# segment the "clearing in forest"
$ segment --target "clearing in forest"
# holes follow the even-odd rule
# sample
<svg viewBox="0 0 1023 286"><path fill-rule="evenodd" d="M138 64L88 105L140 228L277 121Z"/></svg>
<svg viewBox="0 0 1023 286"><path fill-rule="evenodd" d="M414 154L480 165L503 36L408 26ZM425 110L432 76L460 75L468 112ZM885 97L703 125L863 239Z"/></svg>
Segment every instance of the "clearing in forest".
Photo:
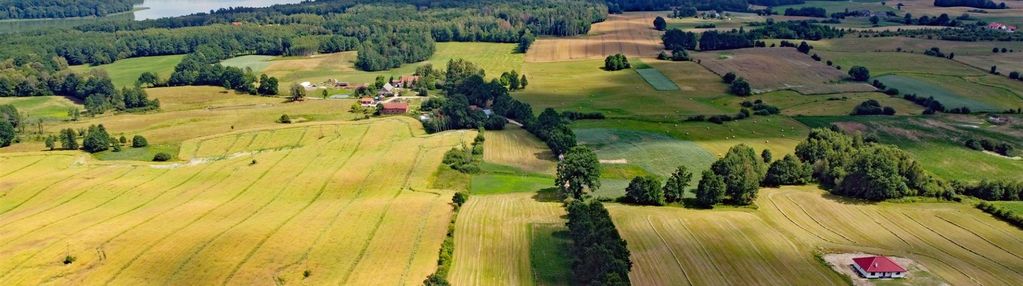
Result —
<svg viewBox="0 0 1023 286"><path fill-rule="evenodd" d="M850 82L843 82L847 77L846 72L813 60L810 55L800 53L795 48L748 48L719 52L715 51L692 53L695 60L708 69L719 75L732 72L748 81L756 93L786 89L794 90L803 94L818 94L873 91L875 88L866 83Z"/></svg>
<svg viewBox="0 0 1023 286"><path fill-rule="evenodd" d="M426 137L416 121L402 117L364 121L311 123L210 136L184 142L181 153L192 160L183 163L97 162L78 152L31 152L0 155L0 256L0 279L10 284L152 284L155 277L170 284L269 284L296 280L314 284L390 284L417 285L436 268L437 249L444 237L451 214L450 199L453 191L427 189L445 151L464 140L471 140L472 132L448 132ZM63 265L65 254L76 258L73 264Z"/></svg>

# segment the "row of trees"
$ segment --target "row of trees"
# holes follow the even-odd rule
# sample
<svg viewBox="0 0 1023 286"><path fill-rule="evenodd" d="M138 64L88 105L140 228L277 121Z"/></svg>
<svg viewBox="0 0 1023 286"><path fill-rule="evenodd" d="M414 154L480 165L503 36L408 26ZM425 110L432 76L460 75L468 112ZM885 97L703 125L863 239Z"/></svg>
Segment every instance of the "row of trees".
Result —
<svg viewBox="0 0 1023 286"><path fill-rule="evenodd" d="M827 12L824 8L816 7L802 7L797 9L795 8L788 8L784 10L784 16L801 16L812 17L827 18L828 16Z"/></svg>
<svg viewBox="0 0 1023 286"><path fill-rule="evenodd" d="M248 68L244 70L236 67L221 65L220 61L233 56L229 51L222 50L216 46L204 46L187 55L179 62L167 83L169 86L201 85L221 86L225 88L251 94L270 95L277 95L279 90L278 81L275 77L269 77L263 74L258 77ZM139 77L139 82L148 81L149 77L144 74Z"/></svg>
<svg viewBox="0 0 1023 286"><path fill-rule="evenodd" d="M641 176L633 178L625 190L626 192L623 201L634 204L651 205L663 205L667 203L674 203L681 202L684 196L684 192L689 185L692 179L692 175L685 166L679 166L668 179L664 185L661 185L660 179L654 176Z"/></svg>
<svg viewBox="0 0 1023 286"><path fill-rule="evenodd" d="M973 196L981 199L995 201L999 200L1006 201L1016 201L1023 200L1023 181L992 181L985 180L972 184L960 184L957 187L962 194Z"/></svg>
<svg viewBox="0 0 1023 286"><path fill-rule="evenodd" d="M939 40L975 42L978 41L1023 41L1023 33L1008 33L999 30L987 29L984 27L972 25L966 25L955 28L931 29L908 29L877 31L862 31L858 32L860 37L896 37L900 36L904 37L923 38Z"/></svg>
<svg viewBox="0 0 1023 286"><path fill-rule="evenodd" d="M1014 156L1015 152L1015 147L1012 145L1006 142L999 143L993 142L987 139L979 139L969 138L964 141L964 145L969 148L974 150L983 151L987 151L996 153L1005 156Z"/></svg>
<svg viewBox="0 0 1023 286"><path fill-rule="evenodd" d="M4 9L0 9L0 20L13 19L69 18L74 17L101 17L116 13L131 11L135 5L142 4L144 0L48 0L44 1L36 0L2 0L0 4Z"/></svg>
<svg viewBox="0 0 1023 286"><path fill-rule="evenodd" d="M609 10L613 12L630 11L662 11L671 10L676 7L691 7L698 10L730 11L743 12L748 10L748 6L752 3L745 0L717 0L711 1L689 0L649 1L651 0L611 0L607 2Z"/></svg>
<svg viewBox="0 0 1023 286"><path fill-rule="evenodd" d="M996 4L994 1L990 0L934 0L933 5L937 7L968 7L988 9L1004 9L1008 8L1004 2Z"/></svg>
<svg viewBox="0 0 1023 286"><path fill-rule="evenodd" d="M855 107L851 113L851 115L895 115L896 111L895 109L889 106L883 106L876 100L872 99L868 99Z"/></svg>
<svg viewBox="0 0 1023 286"><path fill-rule="evenodd" d="M698 44L700 50L720 50L744 48L767 45L757 40L770 38L779 39L799 39L816 40L840 37L845 34L842 30L823 25L814 24L807 21L775 22L769 21L757 28L747 32L744 28L721 31L711 30L698 34L691 32L685 32L679 29L670 29L661 37L665 49L672 50L682 49L695 50Z"/></svg>
<svg viewBox="0 0 1023 286"><path fill-rule="evenodd" d="M577 200L572 200L565 205L568 219L567 224L569 235L573 242L571 246L572 276L574 282L580 285L631 285L628 274L631 270L632 263L626 241L622 239L608 212L601 202L595 201L587 203Z"/></svg>

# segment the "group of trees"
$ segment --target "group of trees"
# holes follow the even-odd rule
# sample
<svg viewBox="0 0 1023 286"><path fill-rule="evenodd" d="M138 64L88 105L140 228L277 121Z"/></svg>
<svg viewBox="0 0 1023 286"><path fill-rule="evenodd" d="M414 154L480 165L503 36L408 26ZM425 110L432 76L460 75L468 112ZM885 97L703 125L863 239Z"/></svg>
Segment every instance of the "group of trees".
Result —
<svg viewBox="0 0 1023 286"><path fill-rule="evenodd" d="M16 129L21 123L21 116L13 105L7 104L3 105L0 105L0 147L5 147L13 144L16 138Z"/></svg>
<svg viewBox="0 0 1023 286"><path fill-rule="evenodd" d="M964 145L969 148L974 150L983 151L987 151L996 153L1005 156L1014 156L1015 150L1014 146L1006 142L998 143L993 142L987 139L981 139L969 138L964 141Z"/></svg>
<svg viewBox="0 0 1023 286"><path fill-rule="evenodd" d="M620 54L611 55L605 58L604 65L604 69L607 71L614 71L631 68L631 65L625 55L618 53Z"/></svg>
<svg viewBox="0 0 1023 286"><path fill-rule="evenodd" d="M802 7L797 9L793 8L788 8L784 10L784 16L801 16L812 17L827 18L828 16L827 12L825 9L818 7Z"/></svg>
<svg viewBox="0 0 1023 286"><path fill-rule="evenodd" d="M423 33L389 33L387 34L379 34L367 39L359 46L358 53L355 65L359 68L366 71L376 71L389 69L398 67L403 64L423 61L430 57L435 51L435 46L433 38L429 34Z"/></svg>
<svg viewBox="0 0 1023 286"><path fill-rule="evenodd" d="M858 136L854 137L830 129L813 129L805 140L796 147L795 153L802 161L813 165L815 179L821 186L835 194L876 201L917 195L950 198L955 194L944 181L923 170L922 166L903 151L893 146L867 142Z"/></svg>
<svg viewBox="0 0 1023 286"><path fill-rule="evenodd" d="M618 12L625 11L660 11L671 10L676 7L691 8L698 10L733 11L742 12L747 11L749 5L753 1L741 0L719 0L711 1L689 0L653 1L647 0L611 0L606 2L609 10Z"/></svg>
<svg viewBox="0 0 1023 286"><path fill-rule="evenodd" d="M1023 33L1007 33L1000 30L988 29L984 26L970 25L960 25L960 27L954 28L930 29L908 29L873 31L857 31L858 37L903 37L922 38L938 40L975 42L978 41L1023 41Z"/></svg>
<svg viewBox="0 0 1023 286"><path fill-rule="evenodd" d="M233 56L229 51L223 50L216 46L204 46L199 48L194 52L187 55L178 63L167 84L171 86L194 85L203 85L220 86L249 94L274 95L278 94L278 80L273 77L269 77L263 74L258 77L248 68L244 70L236 67L221 65L220 61Z"/></svg>
<svg viewBox="0 0 1023 286"><path fill-rule="evenodd" d="M5 9L0 9L0 20L13 19L67 18L76 17L101 17L116 13L131 11L135 5L142 4L144 0L48 0L44 1L36 0L1 0L0 6Z"/></svg>
<svg viewBox="0 0 1023 286"><path fill-rule="evenodd" d="M542 113L533 120L531 112L528 118L524 123L526 130L530 132L546 143L546 144L556 156L564 154L577 145L575 133L568 127L569 120L551 108L546 108ZM518 105L523 109L529 105L522 103Z"/></svg>
<svg viewBox="0 0 1023 286"><path fill-rule="evenodd" d="M460 147L453 148L446 152L442 162L451 168L460 172L468 174L474 174L480 172L480 163L482 159L484 148L483 142L485 141L483 128L479 132L470 146L463 145Z"/></svg>
<svg viewBox="0 0 1023 286"><path fill-rule="evenodd" d="M697 115L687 118L687 121L706 121L717 124L722 124L729 121L740 120L748 118L754 115L767 116L780 113L780 108L768 104L759 99L752 102L748 101L742 101L740 111L733 115L724 114L708 116L702 115Z"/></svg>
<svg viewBox="0 0 1023 286"><path fill-rule="evenodd" d="M869 70L865 67L861 66L854 66L847 71L852 80L865 82L870 78L870 74Z"/></svg>
<svg viewBox="0 0 1023 286"><path fill-rule="evenodd" d="M868 99L855 107L851 113L851 115L895 115L896 111L895 109L889 106L883 106L876 100L872 99Z"/></svg>
<svg viewBox="0 0 1023 286"><path fill-rule="evenodd" d="M971 184L960 183L957 187L962 194L968 195L986 200L996 201L1000 200L1005 201L1016 201L1023 200L1023 181L995 181L984 180Z"/></svg>
<svg viewBox="0 0 1023 286"><path fill-rule="evenodd" d="M1004 2L997 4L991 0L934 0L933 5L937 7L969 7L987 9L1004 9L1008 8Z"/></svg>
<svg viewBox="0 0 1023 286"><path fill-rule="evenodd" d="M679 29L669 29L662 37L662 41L666 50L671 50L686 49L691 50L695 50L698 43L697 34L692 32L685 32Z"/></svg>
<svg viewBox="0 0 1023 286"><path fill-rule="evenodd" d="M146 92L137 86L125 88L119 90L115 88L109 77L103 70L95 69L85 73L76 73L66 69L66 63L62 63L61 68L52 68L37 62L32 62L20 65L9 59L0 63L0 97L13 96L27 96L60 95L68 96L83 102L90 114L100 114L109 110L126 111L141 111L157 109L160 101L148 99Z"/></svg>
<svg viewBox="0 0 1023 286"><path fill-rule="evenodd" d="M742 96L743 97L752 95L752 89L749 83L743 78L737 76L734 72L729 72L722 76L722 80L727 84L729 84L729 92L738 96Z"/></svg>
<svg viewBox="0 0 1023 286"><path fill-rule="evenodd" d="M692 173L684 166L678 166L663 186L659 178L652 176L640 176L633 178L626 189L626 194L623 198L623 201L630 203L646 205L663 205L666 203L677 203L683 200L684 194L692 179Z"/></svg>
<svg viewBox="0 0 1023 286"><path fill-rule="evenodd" d="M574 200L566 204L568 233L573 242L571 246L572 276L574 282L580 285L630 285L629 275L632 265L626 240L622 239L609 214L601 202L595 201L587 203L579 200Z"/></svg>
<svg viewBox="0 0 1023 286"><path fill-rule="evenodd" d="M672 14L668 17L675 18L683 18L696 17L699 11L693 6L683 6L681 7L672 7Z"/></svg>

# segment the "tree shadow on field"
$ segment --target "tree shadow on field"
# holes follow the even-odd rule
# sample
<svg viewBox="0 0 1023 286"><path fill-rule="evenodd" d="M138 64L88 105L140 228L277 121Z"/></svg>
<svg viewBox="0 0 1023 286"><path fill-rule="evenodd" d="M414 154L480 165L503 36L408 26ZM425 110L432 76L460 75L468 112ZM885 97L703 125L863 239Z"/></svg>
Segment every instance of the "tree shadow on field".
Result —
<svg viewBox="0 0 1023 286"><path fill-rule="evenodd" d="M841 196L832 194L826 191L820 194L821 198L843 204L852 205L878 205L879 202L860 199Z"/></svg>
<svg viewBox="0 0 1023 286"><path fill-rule="evenodd" d="M549 188L541 189L534 194L533 199L539 202L562 202L561 198L556 187L551 187Z"/></svg>

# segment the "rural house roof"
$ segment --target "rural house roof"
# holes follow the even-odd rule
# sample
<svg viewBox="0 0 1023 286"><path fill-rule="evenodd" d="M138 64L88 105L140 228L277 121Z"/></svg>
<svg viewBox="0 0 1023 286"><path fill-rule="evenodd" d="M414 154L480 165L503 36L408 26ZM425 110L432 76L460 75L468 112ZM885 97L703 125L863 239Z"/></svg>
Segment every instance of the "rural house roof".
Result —
<svg viewBox="0 0 1023 286"><path fill-rule="evenodd" d="M407 110L408 108L408 103L402 102L386 102L382 104L383 109L388 110Z"/></svg>
<svg viewBox="0 0 1023 286"><path fill-rule="evenodd" d="M853 258L853 261L862 269L867 272L906 272L906 269L899 265L888 257L880 256L872 256L868 257Z"/></svg>

